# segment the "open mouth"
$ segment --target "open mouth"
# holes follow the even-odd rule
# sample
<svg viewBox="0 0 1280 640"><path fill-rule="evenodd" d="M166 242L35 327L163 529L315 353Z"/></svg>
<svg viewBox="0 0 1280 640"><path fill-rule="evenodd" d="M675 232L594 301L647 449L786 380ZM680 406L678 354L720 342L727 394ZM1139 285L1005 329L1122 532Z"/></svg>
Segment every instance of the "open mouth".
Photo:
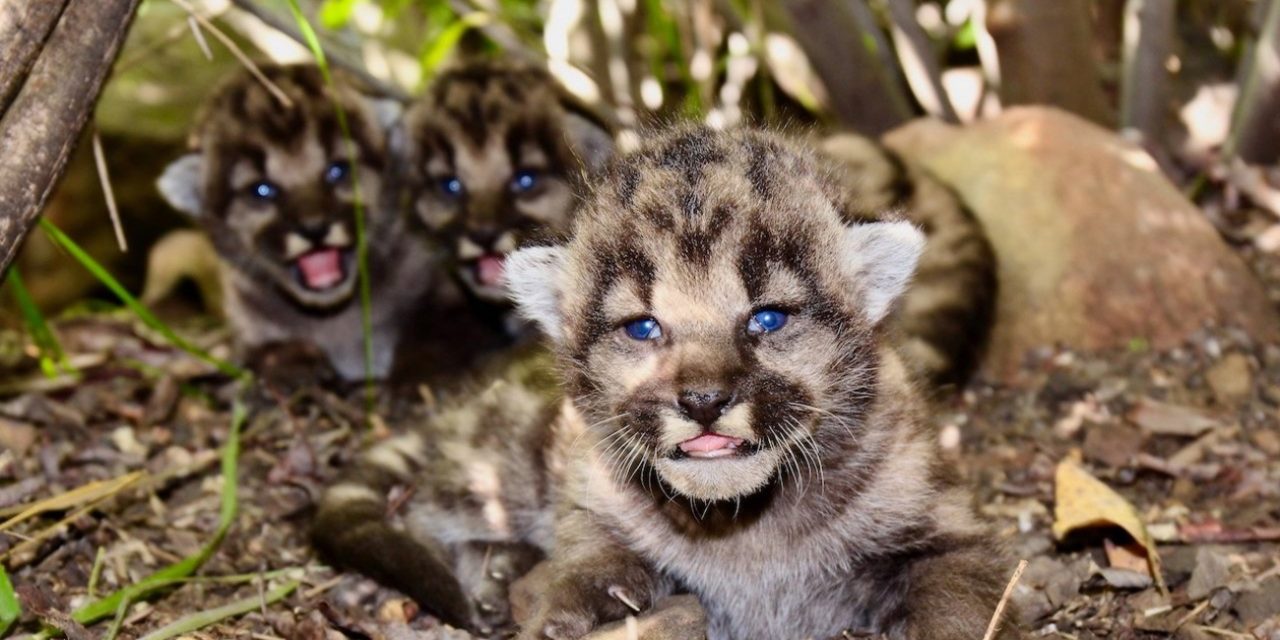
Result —
<svg viewBox="0 0 1280 640"><path fill-rule="evenodd" d="M468 261L467 265L477 285L488 288L500 288L505 271L505 263L506 255L499 253L486 253L475 259Z"/></svg>
<svg viewBox="0 0 1280 640"><path fill-rule="evenodd" d="M682 442L678 446L678 456L701 459L712 459L749 454L754 452L754 448L744 439L709 432Z"/></svg>
<svg viewBox="0 0 1280 640"><path fill-rule="evenodd" d="M313 291L324 291L332 289L343 283L347 278L350 270L348 250L332 247L324 247L303 254L294 261L292 268L297 282L306 289Z"/></svg>

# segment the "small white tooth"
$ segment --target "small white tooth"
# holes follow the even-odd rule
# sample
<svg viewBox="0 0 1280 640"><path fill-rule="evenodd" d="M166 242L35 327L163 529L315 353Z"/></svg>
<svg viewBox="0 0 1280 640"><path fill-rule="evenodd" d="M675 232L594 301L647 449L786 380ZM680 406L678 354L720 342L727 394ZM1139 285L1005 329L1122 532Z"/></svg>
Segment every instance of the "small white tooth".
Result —
<svg viewBox="0 0 1280 640"><path fill-rule="evenodd" d="M495 252L504 254L514 252L517 248L517 242L514 233L510 232L506 232L501 235L493 247Z"/></svg>
<svg viewBox="0 0 1280 640"><path fill-rule="evenodd" d="M351 245L351 239L345 227L342 223L333 223L330 227L324 241L327 246L340 248Z"/></svg>
<svg viewBox="0 0 1280 640"><path fill-rule="evenodd" d="M290 232L285 236L285 251L286 259L292 260L308 252L312 246L308 240L297 234Z"/></svg>
<svg viewBox="0 0 1280 640"><path fill-rule="evenodd" d="M458 257L463 260L469 260L481 257L484 253L484 249L478 245L466 238L461 238L458 243Z"/></svg>

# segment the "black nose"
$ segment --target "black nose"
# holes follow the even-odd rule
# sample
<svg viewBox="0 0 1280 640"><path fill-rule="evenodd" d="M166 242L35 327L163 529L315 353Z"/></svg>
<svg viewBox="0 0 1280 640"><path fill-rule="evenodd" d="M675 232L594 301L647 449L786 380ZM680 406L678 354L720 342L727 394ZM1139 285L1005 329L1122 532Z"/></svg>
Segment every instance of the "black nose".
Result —
<svg viewBox="0 0 1280 640"><path fill-rule="evenodd" d="M501 234L501 230L491 228L468 229L467 235L469 240L475 244L486 250L493 248Z"/></svg>
<svg viewBox="0 0 1280 640"><path fill-rule="evenodd" d="M677 402L687 417L705 427L709 427L713 423L723 414L732 400L732 395L725 391L719 390L697 391L688 390L681 392Z"/></svg>
<svg viewBox="0 0 1280 640"><path fill-rule="evenodd" d="M327 220L313 219L314 220L300 220L295 229L298 234L311 241L318 244L322 242L328 234L331 225Z"/></svg>

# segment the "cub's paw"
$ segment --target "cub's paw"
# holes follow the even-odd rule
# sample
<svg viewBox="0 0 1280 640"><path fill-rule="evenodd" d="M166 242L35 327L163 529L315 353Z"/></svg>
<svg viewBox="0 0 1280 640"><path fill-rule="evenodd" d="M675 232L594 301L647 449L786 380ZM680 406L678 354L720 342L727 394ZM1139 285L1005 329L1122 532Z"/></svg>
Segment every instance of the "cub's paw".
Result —
<svg viewBox="0 0 1280 640"><path fill-rule="evenodd" d="M649 607L651 603L647 597L637 596L633 590L620 584L601 584L594 581L572 583L562 579L554 582L543 599L531 621L522 629L520 640L574 640L581 638L602 625L615 621Z"/></svg>
<svg viewBox="0 0 1280 640"><path fill-rule="evenodd" d="M253 348L245 355L245 366L257 373L260 379L286 396L308 387L329 387L337 383L339 377L326 354L316 345L306 340L289 340L266 343Z"/></svg>

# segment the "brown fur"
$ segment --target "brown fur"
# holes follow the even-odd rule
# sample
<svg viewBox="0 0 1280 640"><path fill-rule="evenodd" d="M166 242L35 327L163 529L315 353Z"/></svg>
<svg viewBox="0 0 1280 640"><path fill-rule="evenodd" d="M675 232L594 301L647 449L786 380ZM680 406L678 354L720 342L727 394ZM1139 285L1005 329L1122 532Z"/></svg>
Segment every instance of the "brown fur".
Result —
<svg viewBox="0 0 1280 640"><path fill-rule="evenodd" d="M599 167L613 151L608 125L561 88L545 70L502 61L469 61L443 72L405 115L405 150L406 180L412 192L413 211L439 241L456 276L469 292L487 304L506 306L506 297L501 285L479 281L477 260L487 255L500 257L540 237L556 237L566 231L576 202L573 194L583 171ZM453 195L443 187L451 179L458 179L462 192ZM521 189L517 179L523 172L532 177L531 188Z"/></svg>
<svg viewBox="0 0 1280 640"><path fill-rule="evenodd" d="M851 223L884 220L886 215L897 215L916 224L928 238L911 289L907 292L894 320L900 338L899 349L912 371L932 394L963 384L976 366L992 326L996 287L996 265L994 253L979 222L954 192L923 169L907 161L869 139L848 133L823 138L818 148L836 164L848 194L847 218Z"/></svg>
<svg viewBox="0 0 1280 640"><path fill-rule="evenodd" d="M278 342L309 341L320 347L344 379L363 379L365 371L356 269L356 179L365 217L373 298L374 376L387 374L401 333L400 323L431 285L436 268L429 253L405 237L403 221L396 210L395 185L385 178L390 165L387 126L380 104L356 91L350 81L339 76L336 91L327 86L316 66L309 66L268 66L262 71L292 102L286 106L248 72L237 74L212 93L191 133L192 153L171 165L159 182L162 193L178 208L192 214L209 235L222 261L226 312L241 347L249 351ZM319 289L306 285L296 259L309 251L339 249L342 278L334 285ZM354 145L349 149L339 126L337 105L345 112ZM277 189L273 198L254 197L256 186L265 182ZM326 179L326 173L343 161L351 168L342 178Z"/></svg>
<svg viewBox="0 0 1280 640"><path fill-rule="evenodd" d="M617 162L591 194L566 245L521 250L511 258L509 283L523 312L543 326L561 359L572 403L592 427L573 451L552 560L553 582L522 638L576 638L628 612L623 600L647 607L675 587L696 593L708 611L711 638L831 637L846 629L903 639L954 640L980 638L1000 596L1005 565L989 530L972 512L969 495L939 463L912 380L887 341L885 319L904 289L925 240L905 223L848 225L847 189L811 153L778 136L746 130L726 134L691 126L653 137L640 151ZM748 323L760 309L783 309L788 322L772 333L748 332ZM685 447L714 435L737 443L704 460ZM652 318L662 329L654 340L634 340L625 327L636 318Z"/></svg>
<svg viewBox="0 0 1280 640"><path fill-rule="evenodd" d="M545 350L529 347L476 378L490 381L485 386L462 395L424 427L372 446L324 493L313 528L313 541L324 556L338 565L356 569L406 593L447 622L487 633L510 623L506 586L544 556L552 541L551 504L557 499L564 448L581 429L571 409L562 410ZM411 493L396 513L388 514L387 495L394 487Z"/></svg>

